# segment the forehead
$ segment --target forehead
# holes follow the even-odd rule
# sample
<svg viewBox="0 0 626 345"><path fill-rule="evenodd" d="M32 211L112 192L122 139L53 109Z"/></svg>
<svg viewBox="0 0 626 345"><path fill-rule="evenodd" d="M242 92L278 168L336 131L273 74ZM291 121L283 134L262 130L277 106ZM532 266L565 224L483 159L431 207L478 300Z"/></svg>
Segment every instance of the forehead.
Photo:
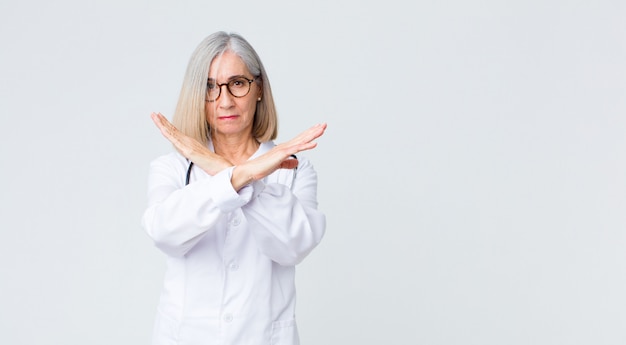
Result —
<svg viewBox="0 0 626 345"><path fill-rule="evenodd" d="M216 79L226 79L232 76L239 75L250 75L248 68L240 57L231 51L227 51L222 54L217 56L211 63L209 70L209 78Z"/></svg>

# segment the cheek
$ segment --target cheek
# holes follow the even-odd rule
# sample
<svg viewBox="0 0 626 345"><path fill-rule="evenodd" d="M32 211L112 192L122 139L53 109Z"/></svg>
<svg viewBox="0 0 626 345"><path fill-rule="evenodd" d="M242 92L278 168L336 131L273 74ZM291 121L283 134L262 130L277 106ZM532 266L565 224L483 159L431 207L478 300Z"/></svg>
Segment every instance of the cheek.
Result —
<svg viewBox="0 0 626 345"><path fill-rule="evenodd" d="M255 112L256 114L257 103L255 102L250 105L250 110L249 110L252 118L253 116L254 118Z"/></svg>
<svg viewBox="0 0 626 345"><path fill-rule="evenodd" d="M252 116L253 115L254 115L256 111L258 102L256 97L251 97L248 106L250 108L248 108Z"/></svg>
<svg viewBox="0 0 626 345"><path fill-rule="evenodd" d="M205 117L210 126L214 125L213 124L213 120L214 116L215 113L213 108L208 106L206 107L205 108Z"/></svg>

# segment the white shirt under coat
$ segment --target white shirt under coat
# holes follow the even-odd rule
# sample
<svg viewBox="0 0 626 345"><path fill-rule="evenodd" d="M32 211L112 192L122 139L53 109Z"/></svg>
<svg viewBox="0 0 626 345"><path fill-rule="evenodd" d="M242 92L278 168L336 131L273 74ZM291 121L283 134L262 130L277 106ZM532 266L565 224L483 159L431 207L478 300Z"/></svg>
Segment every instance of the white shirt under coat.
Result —
<svg viewBox="0 0 626 345"><path fill-rule="evenodd" d="M153 345L190 345L194 344L255 345L283 344L294 345L299 343L295 317L295 265L301 262L321 240L325 231L325 217L317 208L317 175L309 161L301 156L294 181L294 170L280 169L263 179L246 186L236 193L231 184L232 166L211 177L197 166L192 169L190 185L184 186L189 162L177 152L156 158L151 164L148 183L148 206L142 218L142 225L157 247L167 255L167 266L163 288L157 312L153 338ZM268 151L276 144L265 141L251 159Z"/></svg>

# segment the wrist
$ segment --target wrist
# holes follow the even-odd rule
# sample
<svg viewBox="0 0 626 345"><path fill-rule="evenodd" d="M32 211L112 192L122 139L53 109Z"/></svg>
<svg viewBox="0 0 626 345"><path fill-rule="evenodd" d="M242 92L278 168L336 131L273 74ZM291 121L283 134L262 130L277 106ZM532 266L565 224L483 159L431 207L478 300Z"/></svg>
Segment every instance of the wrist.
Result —
<svg viewBox="0 0 626 345"><path fill-rule="evenodd" d="M237 191L249 184L253 182L254 180L253 176L247 172L246 166L235 166L232 172L231 179L231 183L234 189Z"/></svg>

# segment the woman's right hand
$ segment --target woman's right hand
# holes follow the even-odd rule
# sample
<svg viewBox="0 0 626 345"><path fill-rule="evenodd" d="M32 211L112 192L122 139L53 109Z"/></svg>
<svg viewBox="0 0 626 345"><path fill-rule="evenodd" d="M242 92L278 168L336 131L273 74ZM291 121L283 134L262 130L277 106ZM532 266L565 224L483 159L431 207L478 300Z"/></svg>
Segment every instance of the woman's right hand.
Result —
<svg viewBox="0 0 626 345"><path fill-rule="evenodd" d="M214 175L226 168L234 165L221 156L213 152L201 143L194 139L182 133L173 125L160 113L152 113L151 117L153 121L160 130L164 137L171 142L178 151L181 154L210 175Z"/></svg>

